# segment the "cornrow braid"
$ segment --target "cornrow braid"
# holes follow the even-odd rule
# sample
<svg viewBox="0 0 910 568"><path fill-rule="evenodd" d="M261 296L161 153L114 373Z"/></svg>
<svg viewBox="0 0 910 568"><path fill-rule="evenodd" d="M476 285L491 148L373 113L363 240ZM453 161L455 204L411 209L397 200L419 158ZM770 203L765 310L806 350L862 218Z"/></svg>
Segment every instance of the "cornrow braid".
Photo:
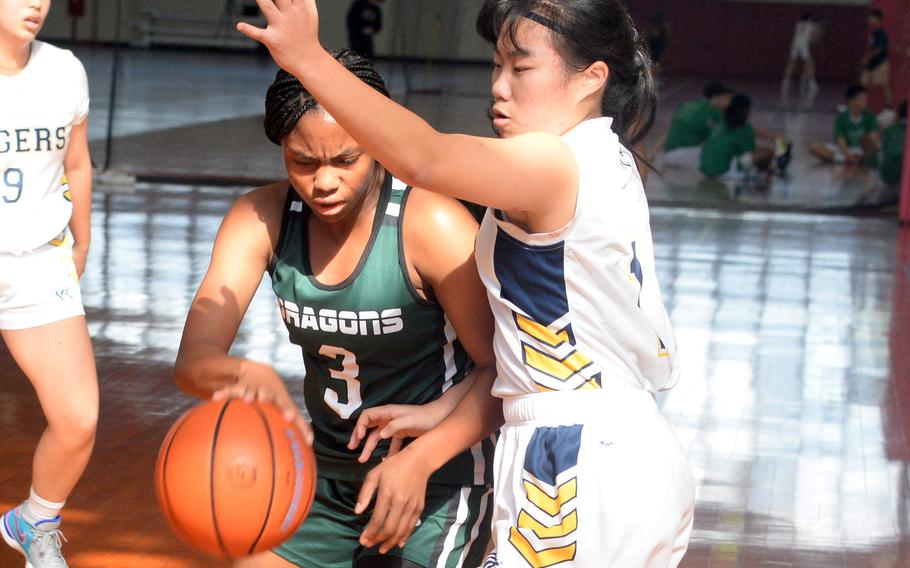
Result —
<svg viewBox="0 0 910 568"><path fill-rule="evenodd" d="M277 145L296 127L302 116L320 105L297 78L282 69L278 71L274 81L269 88L266 97L264 127L268 139ZM373 66L371 61L347 49L332 50L331 55L349 71L369 86L388 97L389 93L383 80Z"/></svg>

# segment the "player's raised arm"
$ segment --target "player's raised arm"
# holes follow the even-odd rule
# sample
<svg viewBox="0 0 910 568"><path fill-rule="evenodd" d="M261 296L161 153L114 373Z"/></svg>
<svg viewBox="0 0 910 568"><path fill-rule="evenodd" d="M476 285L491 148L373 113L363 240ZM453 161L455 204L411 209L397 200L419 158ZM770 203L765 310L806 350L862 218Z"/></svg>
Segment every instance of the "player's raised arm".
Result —
<svg viewBox="0 0 910 568"><path fill-rule="evenodd" d="M297 77L342 126L372 155L400 179L414 186L507 211L527 213L542 230L557 229L573 216L578 182L577 164L569 148L559 137L563 132L556 123L549 132L530 132L506 139L496 139L438 132L416 115L366 86L337 63L319 44L317 11L313 1L286 1L257 0L269 24L266 30L239 23L239 31L267 46L277 63ZM526 66L553 64L531 53L520 53L512 46L498 46L500 58L511 62L500 70L507 73L524 73L524 67L512 66L512 59L522 57ZM605 68L594 66L588 79L592 93L600 89L606 79ZM504 128L516 118L500 113L496 117ZM494 84L494 97L508 101L507 85L498 95Z"/></svg>

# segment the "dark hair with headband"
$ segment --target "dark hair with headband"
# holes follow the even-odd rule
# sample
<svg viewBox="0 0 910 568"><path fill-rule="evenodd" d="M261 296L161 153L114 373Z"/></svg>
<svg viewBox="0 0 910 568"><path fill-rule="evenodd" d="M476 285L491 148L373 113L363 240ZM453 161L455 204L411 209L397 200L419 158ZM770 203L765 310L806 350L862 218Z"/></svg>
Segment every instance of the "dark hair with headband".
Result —
<svg viewBox="0 0 910 568"><path fill-rule="evenodd" d="M613 118L613 128L624 144L631 147L644 138L654 123L658 99L650 56L629 14L621 0L486 0L478 16L477 33L495 45L503 29L509 41L519 47L515 41L517 25L524 19L530 19L550 29L556 49L562 57L568 69L583 70L598 60L605 62L610 72L602 104L602 114Z"/></svg>
<svg viewBox="0 0 910 568"><path fill-rule="evenodd" d="M279 70L274 81L268 90L265 103L265 113L264 126L267 137L275 144L280 145L282 141L297 125L303 115L319 106L318 102L304 87L297 78L283 70ZM346 49L332 50L331 55L349 71L377 91L388 97L389 93L382 78L373 67L371 61Z"/></svg>

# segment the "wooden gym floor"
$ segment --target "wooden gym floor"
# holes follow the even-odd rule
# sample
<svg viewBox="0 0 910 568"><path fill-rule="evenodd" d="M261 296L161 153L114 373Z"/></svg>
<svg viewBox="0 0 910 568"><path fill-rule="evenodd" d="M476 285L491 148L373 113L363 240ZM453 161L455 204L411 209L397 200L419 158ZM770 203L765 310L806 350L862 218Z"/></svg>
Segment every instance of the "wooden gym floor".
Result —
<svg viewBox="0 0 910 568"><path fill-rule="evenodd" d="M910 567L910 304L910 229L899 230L893 219L746 211L706 202L695 191L682 208L660 207L665 191L649 185L658 268L664 293L679 337L685 372L678 387L661 398L662 408L688 452L699 485L695 529L684 567ZM66 557L73 568L219 567L227 564L191 553L168 531L154 498L153 467L159 444L172 422L194 402L173 386L172 365L188 306L207 264L213 238L226 207L246 188L142 182L133 194L96 194L93 246L82 288L101 378L101 418L95 455L65 510ZM138 52L127 56L121 83L125 99L117 106L113 165L164 177L267 179L280 175L280 156L256 130L264 91L274 71L269 62L244 54L191 54L189 66L169 52ZM29 384L0 346L0 507L14 506L27 494L32 451L44 422ZM483 132L483 92L473 87L440 93L432 71L407 77L399 67L385 64L399 95L438 125ZM288 343L267 286L261 289L247 316L234 352L274 364L300 396L302 378L298 352ZM816 167L798 150L795 174L786 184L788 197L800 196L796 208L815 206L850 202L853 189L818 185L841 172ZM783 120L803 140L830 135L828 110L785 112L773 106L773 84L757 85L758 119ZM81 51L93 83L92 153L98 162L104 154L107 51ZM680 81L667 95L680 101L697 92L697 81ZM0 567L22 566L21 557L0 545ZM835 106L840 86L828 86L820 105ZM166 85L169 77L184 77L184 90L177 93ZM486 72L466 69L463 76L483 78ZM869 172L862 183L875 183Z"/></svg>

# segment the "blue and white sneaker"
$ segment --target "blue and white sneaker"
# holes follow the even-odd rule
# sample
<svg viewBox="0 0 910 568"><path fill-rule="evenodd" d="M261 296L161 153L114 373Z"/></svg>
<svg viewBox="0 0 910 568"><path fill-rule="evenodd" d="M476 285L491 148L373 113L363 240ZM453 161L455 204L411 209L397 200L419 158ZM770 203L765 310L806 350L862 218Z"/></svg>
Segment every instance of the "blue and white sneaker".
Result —
<svg viewBox="0 0 910 568"><path fill-rule="evenodd" d="M61 553L61 542L66 540L59 528L61 517L40 521L34 526L22 517L20 506L8 511L2 515L2 528L0 532L8 545L23 554L26 558L26 568L67 568L67 564Z"/></svg>

